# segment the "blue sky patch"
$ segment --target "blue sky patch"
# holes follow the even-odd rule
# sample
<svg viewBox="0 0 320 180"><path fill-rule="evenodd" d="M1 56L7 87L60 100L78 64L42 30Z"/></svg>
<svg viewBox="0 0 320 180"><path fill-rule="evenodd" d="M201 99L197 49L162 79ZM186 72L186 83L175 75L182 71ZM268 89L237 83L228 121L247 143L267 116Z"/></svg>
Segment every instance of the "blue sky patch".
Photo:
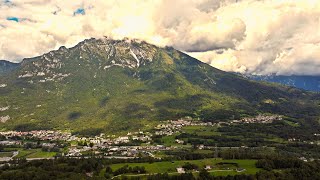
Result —
<svg viewBox="0 0 320 180"><path fill-rule="evenodd" d="M9 21L13 21L18 22L21 20L19 18L15 17L7 17L8 22Z"/></svg>
<svg viewBox="0 0 320 180"><path fill-rule="evenodd" d="M0 0L0 7L1 5L10 6L8 7L14 6L13 2L10 0Z"/></svg>
<svg viewBox="0 0 320 180"><path fill-rule="evenodd" d="M77 15L85 15L85 9L83 8L79 8L74 12L74 16Z"/></svg>

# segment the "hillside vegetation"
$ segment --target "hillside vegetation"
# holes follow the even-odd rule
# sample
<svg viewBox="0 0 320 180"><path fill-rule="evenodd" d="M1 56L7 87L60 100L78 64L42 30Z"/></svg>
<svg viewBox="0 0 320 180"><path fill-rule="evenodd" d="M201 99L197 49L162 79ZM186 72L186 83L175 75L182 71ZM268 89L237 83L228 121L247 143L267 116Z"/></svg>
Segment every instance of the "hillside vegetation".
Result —
<svg viewBox="0 0 320 180"><path fill-rule="evenodd" d="M142 129L160 120L175 119L187 116L207 121L212 121L234 119L246 116L251 116L261 113L271 113L285 115L297 118L307 117L313 123L319 115L319 95L289 87L253 81L236 75L218 70L187 55L170 47L162 48L143 42L132 40L114 40L106 38L85 40L74 47L69 49L62 47L38 57L23 60L17 68L6 69L6 73L0 74L0 117L2 130L14 129L23 131L37 129L60 129L71 130L75 132L87 131L102 132L111 132L126 131L130 129Z"/></svg>

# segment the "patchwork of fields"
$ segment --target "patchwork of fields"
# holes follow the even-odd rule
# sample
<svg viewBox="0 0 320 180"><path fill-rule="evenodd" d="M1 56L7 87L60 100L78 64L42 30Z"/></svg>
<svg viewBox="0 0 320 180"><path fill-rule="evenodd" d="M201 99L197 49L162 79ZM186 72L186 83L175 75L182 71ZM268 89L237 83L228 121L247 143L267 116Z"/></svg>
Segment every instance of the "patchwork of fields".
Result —
<svg viewBox="0 0 320 180"><path fill-rule="evenodd" d="M112 169L114 171L122 167L127 165L130 167L143 166L148 173L140 175L136 175L128 174L123 176L146 176L147 174L166 173L173 175L174 174L178 174L176 168L182 167L184 164L189 163L197 165L200 168L204 168L205 166L209 166L213 169L207 170L212 174L217 176L221 176L245 174L256 174L260 169L255 167L256 160L228 160L209 158L211 159L195 160L191 160L171 161L173 162L167 161L163 162L145 163L126 163L114 164L110 166ZM241 172L235 171L240 168L245 170ZM197 176L198 171L190 171ZM100 173L103 175L103 172Z"/></svg>

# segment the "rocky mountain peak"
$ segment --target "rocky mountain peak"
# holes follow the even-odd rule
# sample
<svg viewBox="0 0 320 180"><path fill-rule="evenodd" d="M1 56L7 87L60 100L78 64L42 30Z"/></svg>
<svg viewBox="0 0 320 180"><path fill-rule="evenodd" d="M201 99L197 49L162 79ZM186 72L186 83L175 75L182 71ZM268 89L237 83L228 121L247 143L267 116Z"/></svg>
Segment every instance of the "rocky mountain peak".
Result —
<svg viewBox="0 0 320 180"><path fill-rule="evenodd" d="M85 40L80 43L74 47L70 49L78 53L80 59L94 61L98 61L102 65L105 70L113 66L118 66L132 68L137 68L140 66L152 61L154 56L157 51L158 47L139 40L126 38L122 40L115 40L108 37L105 37L97 39L93 38Z"/></svg>
<svg viewBox="0 0 320 180"><path fill-rule="evenodd" d="M54 50L37 57L24 59L20 66L20 70L16 78L28 80L30 82L36 82L59 81L73 74L76 74L85 70L92 72L99 71L106 71L112 67L117 67L134 69L152 62L156 54L159 50L159 47L134 39L130 39L126 38L121 40L115 40L108 37L94 38L87 39L70 48L66 48L65 46L61 46L58 50Z"/></svg>

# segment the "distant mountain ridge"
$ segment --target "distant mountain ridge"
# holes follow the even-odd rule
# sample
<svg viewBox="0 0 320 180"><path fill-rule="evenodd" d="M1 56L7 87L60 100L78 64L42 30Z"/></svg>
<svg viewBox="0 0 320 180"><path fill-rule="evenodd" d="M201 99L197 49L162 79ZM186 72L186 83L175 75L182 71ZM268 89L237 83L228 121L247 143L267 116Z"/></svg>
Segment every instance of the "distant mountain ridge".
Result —
<svg viewBox="0 0 320 180"><path fill-rule="evenodd" d="M0 60L0 74L4 74L9 72L17 68L17 66L18 68L20 64L18 63L14 63L4 60Z"/></svg>
<svg viewBox="0 0 320 180"><path fill-rule="evenodd" d="M266 76L260 75L247 75L245 76L253 80L264 81L278 83L306 90L320 92L320 76L313 76L293 75L288 76L282 75L264 75Z"/></svg>
<svg viewBox="0 0 320 180"><path fill-rule="evenodd" d="M250 116L262 113L271 113L298 116L306 112L319 113L318 107L319 99L318 95L290 87L249 80L243 77L216 69L171 47L161 48L142 41L126 39L122 40L115 40L108 38L96 39L92 38L83 41L71 48L62 47L58 49L37 57L25 59L18 66L4 74L0 74L0 129L30 130L37 129L65 129L73 131L88 131L111 132L126 131L130 129L141 129L152 125L155 121L173 119L189 116L206 121L228 120L245 116Z"/></svg>

